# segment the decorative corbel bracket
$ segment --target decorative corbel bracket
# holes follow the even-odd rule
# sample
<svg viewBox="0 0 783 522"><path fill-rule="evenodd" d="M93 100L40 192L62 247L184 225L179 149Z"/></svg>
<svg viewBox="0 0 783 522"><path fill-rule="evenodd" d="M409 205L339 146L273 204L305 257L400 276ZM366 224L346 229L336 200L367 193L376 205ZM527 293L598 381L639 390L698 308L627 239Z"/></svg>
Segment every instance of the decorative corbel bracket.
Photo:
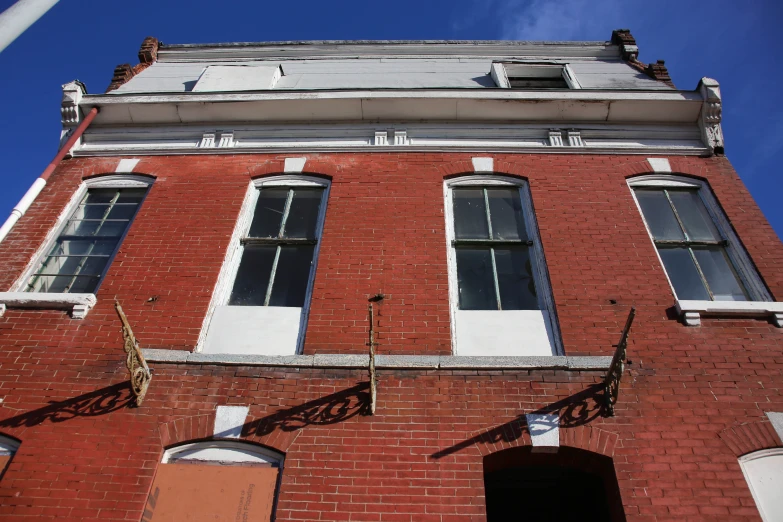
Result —
<svg viewBox="0 0 783 522"><path fill-rule="evenodd" d="M719 84L716 80L706 77L701 79L699 85L699 89L703 99L703 103L700 116L699 125L702 132L702 138L705 144L716 154L722 155L724 152L724 142L721 125L722 117L722 101Z"/></svg>
<svg viewBox="0 0 783 522"><path fill-rule="evenodd" d="M79 105L84 95L87 93L84 84L77 80L62 85L61 116L62 129L61 131L60 146L63 145L73 131L83 119L83 115ZM78 146L81 140L74 145Z"/></svg>

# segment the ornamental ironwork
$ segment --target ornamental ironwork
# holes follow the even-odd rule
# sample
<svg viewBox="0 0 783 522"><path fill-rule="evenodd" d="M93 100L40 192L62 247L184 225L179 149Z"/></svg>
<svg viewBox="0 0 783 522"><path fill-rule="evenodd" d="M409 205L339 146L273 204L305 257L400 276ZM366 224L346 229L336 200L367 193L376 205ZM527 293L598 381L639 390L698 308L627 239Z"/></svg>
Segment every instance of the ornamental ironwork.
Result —
<svg viewBox="0 0 783 522"><path fill-rule="evenodd" d="M131 389L135 398L135 402L137 406L141 406L152 378L151 371L147 365L138 342L134 334L127 318L119 302L115 300L115 308L118 316L122 323L122 332L124 344L124 349L127 355L126 364L129 374Z"/></svg>
<svg viewBox="0 0 783 522"><path fill-rule="evenodd" d="M604 397L606 416L614 416L614 406L617 402L619 394L619 388L626 362L627 346L628 335L636 314L635 307L632 307L629 314L619 342L616 346L616 350L609 369L604 381Z"/></svg>
<svg viewBox="0 0 783 522"><path fill-rule="evenodd" d="M374 415L376 406L377 380L375 365L375 347L377 343L375 340L374 317L374 303L382 301L385 296L379 293L369 299L368 311L369 321L368 343L369 351L369 366L370 394L370 401L369 414Z"/></svg>

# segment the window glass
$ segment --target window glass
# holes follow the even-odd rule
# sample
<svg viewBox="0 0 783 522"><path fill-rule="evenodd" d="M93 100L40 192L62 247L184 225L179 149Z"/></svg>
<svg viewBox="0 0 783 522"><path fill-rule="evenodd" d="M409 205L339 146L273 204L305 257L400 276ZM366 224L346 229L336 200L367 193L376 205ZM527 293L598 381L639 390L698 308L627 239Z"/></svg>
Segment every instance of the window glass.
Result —
<svg viewBox="0 0 783 522"><path fill-rule="evenodd" d="M666 271L669 276L678 298L684 300L709 300L710 297L693 262L688 248L660 248L659 252Z"/></svg>
<svg viewBox="0 0 783 522"><path fill-rule="evenodd" d="M456 253L458 286L459 290L459 305L461 310L496 310L498 307L494 284L494 279L490 249L457 248Z"/></svg>
<svg viewBox="0 0 783 522"><path fill-rule="evenodd" d="M695 247L693 250L695 256L711 290L714 300L719 301L746 301L747 297L726 255L725 250L721 247Z"/></svg>
<svg viewBox="0 0 783 522"><path fill-rule="evenodd" d="M91 293L95 291L108 265L110 259L119 246L120 242L130 225L147 190L146 188L124 188L122 189L90 189L82 201L67 222L54 245L36 273L31 277L26 290L36 292L61 293Z"/></svg>
<svg viewBox="0 0 783 522"><path fill-rule="evenodd" d="M314 253L315 245L303 245L299 246L280 246L280 253L269 305L274 306L303 307Z"/></svg>
<svg viewBox="0 0 783 522"><path fill-rule="evenodd" d="M522 210L519 190L515 188L508 189L504 188L487 188L487 200L489 204L492 228L493 239L512 240L527 240L522 214Z"/></svg>
<svg viewBox="0 0 783 522"><path fill-rule="evenodd" d="M684 226L689 239L694 240L721 240L721 237L716 228L704 204L696 191L675 191L669 190L668 193L677 211L677 213Z"/></svg>
<svg viewBox="0 0 783 522"><path fill-rule="evenodd" d="M647 224L655 239L668 240L684 240L685 238L663 190L637 190L636 194Z"/></svg>
<svg viewBox="0 0 783 522"><path fill-rule="evenodd" d="M284 237L291 238L315 238L316 229L322 196L322 189L311 189L298 189L294 190L289 212L284 231Z"/></svg>
<svg viewBox="0 0 783 522"><path fill-rule="evenodd" d="M267 238L278 237L281 231L281 226L289 193L289 189L285 188L269 188L260 190L253 219L247 236L252 237Z"/></svg>
<svg viewBox="0 0 783 522"><path fill-rule="evenodd" d="M503 310L535 310L539 308L536 292L531 260L528 247L516 247L514 248L494 248L495 263L497 268L498 287L500 291L501 306Z"/></svg>
<svg viewBox="0 0 783 522"><path fill-rule="evenodd" d="M484 196L484 189L480 188L461 188L453 190L453 201L455 225L455 235L457 239L485 239L489 237L489 233Z"/></svg>
<svg viewBox="0 0 783 522"><path fill-rule="evenodd" d="M242 306L260 306L264 305L268 284L277 250L277 246L262 246L249 245L245 246L229 301L229 305Z"/></svg>

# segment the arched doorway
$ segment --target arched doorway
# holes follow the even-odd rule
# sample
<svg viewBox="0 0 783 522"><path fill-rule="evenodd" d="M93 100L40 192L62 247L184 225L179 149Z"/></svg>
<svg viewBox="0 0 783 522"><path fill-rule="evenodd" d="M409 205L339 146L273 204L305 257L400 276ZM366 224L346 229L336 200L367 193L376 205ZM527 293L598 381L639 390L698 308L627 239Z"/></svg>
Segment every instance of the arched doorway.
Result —
<svg viewBox="0 0 783 522"><path fill-rule="evenodd" d="M557 453L534 453L532 447L518 447L488 455L484 460L484 479L488 522L510 521L541 522L624 522L625 518L612 459L608 457L576 448L560 447Z"/></svg>

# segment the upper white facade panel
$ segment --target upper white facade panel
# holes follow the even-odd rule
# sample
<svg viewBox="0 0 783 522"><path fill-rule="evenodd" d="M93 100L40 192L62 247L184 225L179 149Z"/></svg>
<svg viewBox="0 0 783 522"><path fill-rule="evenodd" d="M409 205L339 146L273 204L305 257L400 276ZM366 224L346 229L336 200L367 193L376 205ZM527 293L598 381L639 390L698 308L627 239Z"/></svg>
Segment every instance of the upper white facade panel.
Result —
<svg viewBox="0 0 783 522"><path fill-rule="evenodd" d="M393 44L380 42L376 44L300 43L260 46L233 44L222 46L160 46L156 61L110 94L259 91L381 89L492 89L505 87L492 72L493 64L549 64L567 66L581 89L610 90L672 90L671 86L656 80L623 60L618 46L599 42L549 43L508 42L504 43L403 43Z"/></svg>

